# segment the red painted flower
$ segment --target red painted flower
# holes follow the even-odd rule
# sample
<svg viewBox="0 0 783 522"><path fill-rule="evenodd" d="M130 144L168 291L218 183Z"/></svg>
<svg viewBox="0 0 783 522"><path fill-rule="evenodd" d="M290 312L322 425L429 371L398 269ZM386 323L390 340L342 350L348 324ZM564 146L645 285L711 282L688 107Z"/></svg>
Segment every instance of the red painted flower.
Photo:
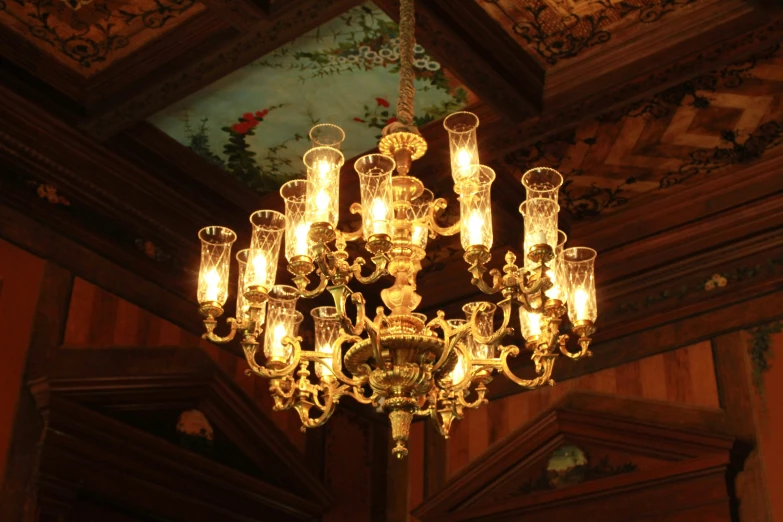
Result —
<svg viewBox="0 0 783 522"><path fill-rule="evenodd" d="M364 123L365 123L365 120L362 119L357 117L354 117L353 120L357 122Z"/></svg>
<svg viewBox="0 0 783 522"><path fill-rule="evenodd" d="M255 114L255 117L259 119L262 119L268 115L269 111L268 109L265 109L261 111L257 111Z"/></svg>
<svg viewBox="0 0 783 522"><path fill-rule="evenodd" d="M390 105L388 101L386 99L378 97L377 99L376 97L376 101L378 105L386 108L390 107Z"/></svg>
<svg viewBox="0 0 783 522"><path fill-rule="evenodd" d="M388 125L390 124L398 121L398 118L393 116L386 121L386 125Z"/></svg>
<svg viewBox="0 0 783 522"><path fill-rule="evenodd" d="M248 112L248 113L243 114L242 119L243 119L247 122L251 122L255 121L255 117L253 113Z"/></svg>
<svg viewBox="0 0 783 522"><path fill-rule="evenodd" d="M254 126L248 121L237 123L232 125L232 130L238 134L245 134Z"/></svg>

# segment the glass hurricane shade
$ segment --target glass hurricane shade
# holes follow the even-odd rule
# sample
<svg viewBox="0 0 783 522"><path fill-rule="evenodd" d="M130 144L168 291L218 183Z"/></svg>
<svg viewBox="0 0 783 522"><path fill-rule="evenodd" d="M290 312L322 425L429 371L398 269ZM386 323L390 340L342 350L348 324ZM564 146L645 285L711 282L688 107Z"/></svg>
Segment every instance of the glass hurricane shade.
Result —
<svg viewBox="0 0 783 522"><path fill-rule="evenodd" d="M595 322L597 318L597 308L594 275L594 265L597 254L595 250L585 247L573 247L564 250L562 254L563 272L568 288L568 299L567 299L569 319L575 324L587 321Z"/></svg>
<svg viewBox="0 0 783 522"><path fill-rule="evenodd" d="M430 206L434 199L434 195L430 189L424 189L421 195L417 198L411 201L411 207L413 224L412 229L412 244L425 250L428 242L429 230L424 222L429 211Z"/></svg>
<svg viewBox="0 0 783 522"><path fill-rule="evenodd" d="M551 199L557 202L559 191L563 183L563 176L557 171L547 167L537 167L524 173L522 177L522 183L526 190L526 199L540 198Z"/></svg>
<svg viewBox="0 0 783 522"><path fill-rule="evenodd" d="M494 303L486 302L472 302L464 305L463 310L466 316L466 320L471 321L474 311L483 306L479 311L477 315L478 331L483 336L490 336L494 330L494 314L498 307ZM467 346L470 351L471 355L474 359L489 359L495 356L490 345L478 343L472 336L468 336L467 341Z"/></svg>
<svg viewBox="0 0 783 522"><path fill-rule="evenodd" d="M246 291L252 287L261 289L266 293L273 287L275 282L282 239L286 226L286 219L284 215L278 212L270 210L261 210L253 213L250 217L252 228L251 242L246 262L244 286Z"/></svg>
<svg viewBox="0 0 783 522"><path fill-rule="evenodd" d="M306 218L306 197L311 182L307 180L298 179L289 181L281 187L280 194L285 204L286 227L285 234L285 257L289 261L296 257L310 256L311 243L308 236L310 225Z"/></svg>
<svg viewBox="0 0 783 522"><path fill-rule="evenodd" d="M372 236L380 234L391 234L391 221L393 210L393 205L391 185L391 178L396 165L395 161L390 157L379 154L371 154L360 157L353 165L359 177L363 222L363 236L366 241Z"/></svg>
<svg viewBox="0 0 783 522"><path fill-rule="evenodd" d="M490 196L492 183L495 178L495 172L491 168L481 165L474 165L469 168L473 173L469 180L463 182L454 188L459 192L460 208L460 230L462 247L466 250L472 246L483 246L491 250L493 239L491 204Z"/></svg>
<svg viewBox="0 0 783 522"><path fill-rule="evenodd" d="M269 292L267 304L266 324L264 342L264 354L268 360L285 363L290 359L292 350L291 346L283 346L283 340L286 336L295 337L298 333L298 329L303 319L302 314L296 310L296 306L298 298L298 291L293 287L285 285L275 285Z"/></svg>
<svg viewBox="0 0 783 522"><path fill-rule="evenodd" d="M323 306L312 309L311 313L314 323L314 333L315 341L314 350L317 352L330 355L329 358L321 359L321 363L315 362L315 371L319 379L327 378L334 378L333 369L333 361L331 357L334 350L334 343L339 336L342 330L340 318L335 307L331 306Z"/></svg>
<svg viewBox="0 0 783 522"><path fill-rule="evenodd" d="M456 365L448 375L447 380L453 385L460 385L465 379L467 372L467 365L464 357L462 354L462 350L468 351L470 349L465 341L462 341L456 345L458 349L454 352L457 357ZM446 321L453 330L465 324L467 320L459 319L450 319Z"/></svg>
<svg viewBox="0 0 783 522"><path fill-rule="evenodd" d="M566 303L567 297L567 286L565 283L565 277L563 273L562 254L567 236L562 230L557 230L557 244L555 250L555 258L549 264L550 269L546 273L553 285L550 289L545 292L546 296L550 299L556 299Z"/></svg>
<svg viewBox="0 0 783 522"><path fill-rule="evenodd" d="M475 114L463 111L454 113L446 117L443 124L448 133L449 139L452 174L455 185L459 185L476 173L471 166L480 164L477 141L477 135L476 130L479 125L479 119Z"/></svg>
<svg viewBox="0 0 783 522"><path fill-rule="evenodd" d="M528 342L533 342L541 335L542 317L540 313L528 312L522 307L519 308L520 331L523 338Z"/></svg>
<svg viewBox="0 0 783 522"><path fill-rule="evenodd" d="M523 245L525 256L525 266L529 268L531 263L527 256L535 246L546 244L556 251L558 240L558 218L559 206L554 199L542 198L532 198L525 201L520 205L519 210L524 219L524 236Z"/></svg>
<svg viewBox="0 0 783 522"><path fill-rule="evenodd" d="M238 265L237 297L236 304L236 319L241 324L246 324L248 317L249 303L245 297L245 273L250 249L244 249L237 252L236 257ZM260 304L259 313L256 323L256 329L264 324L266 308L266 303Z"/></svg>
<svg viewBox="0 0 783 522"><path fill-rule="evenodd" d="M337 125L326 123L314 125L310 130L309 135L313 147L323 147L321 146L331 147L339 150L345 138L345 132Z"/></svg>
<svg viewBox="0 0 783 522"><path fill-rule="evenodd" d="M199 304L216 303L224 306L228 296L228 286L231 258L231 248L237 237L233 231L225 227L217 226L210 226L200 230L198 234L201 244L201 258L198 284L197 297Z"/></svg>
<svg viewBox="0 0 783 522"><path fill-rule="evenodd" d="M308 223L328 223L336 228L339 217L339 178L340 170L344 163L344 156L337 148L321 146L312 148L306 152L303 159L307 170L307 179L310 183L306 195L306 219Z"/></svg>

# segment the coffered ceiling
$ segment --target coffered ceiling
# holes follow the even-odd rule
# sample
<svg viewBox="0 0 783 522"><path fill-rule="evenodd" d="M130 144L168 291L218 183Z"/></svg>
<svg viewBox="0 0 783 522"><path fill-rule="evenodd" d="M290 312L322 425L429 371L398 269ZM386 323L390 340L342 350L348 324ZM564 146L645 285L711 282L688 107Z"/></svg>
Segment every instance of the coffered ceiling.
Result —
<svg viewBox="0 0 783 522"><path fill-rule="evenodd" d="M703 287L703 278L754 262L755 257L783 246L774 233L781 225L779 159L783 137L783 10L777 2L750 0L421 0L417 1L418 113L430 150L411 171L438 193L452 199L446 137L440 119L449 111L465 108L478 114L481 160L494 168L495 263L508 249L518 252L523 226L516 208L523 197L519 176L531 166L553 166L565 174L561 225L575 241L599 248L599 297L608 322L602 332L621 322L615 337L648 324L675 294L680 303L719 303L742 296L731 289L708 294L665 290ZM298 159L307 146L306 130L313 122L337 122L348 132L342 194L344 208L359 195L351 158L372 150L380 128L394 115L396 0L117 0L0 0L0 154L3 204L169 290L193 316L198 248L195 231L208 224L223 223L246 235L247 213L259 208L283 208L275 187L302 172ZM439 308L454 312L466 300L475 298L457 240L434 241L419 283L428 314ZM253 168L233 168L231 145L242 142L253 155ZM5 222L5 236L19 233Z"/></svg>

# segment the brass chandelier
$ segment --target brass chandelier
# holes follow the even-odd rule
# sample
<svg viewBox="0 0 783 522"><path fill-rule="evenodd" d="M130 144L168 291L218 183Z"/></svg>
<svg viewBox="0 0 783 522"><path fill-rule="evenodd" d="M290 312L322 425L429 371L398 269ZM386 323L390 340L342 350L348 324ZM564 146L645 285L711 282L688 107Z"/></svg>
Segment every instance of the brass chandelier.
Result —
<svg viewBox="0 0 783 522"><path fill-rule="evenodd" d="M229 318L230 332L222 337L214 332L227 298L232 245L238 236L228 228L213 225L199 231L202 249L197 295L206 328L205 338L216 343L230 343L238 333L251 372L268 379L276 410L297 409L304 430L325 424L343 395L381 409L389 415L394 443L393 454L404 458L411 424L416 416L431 417L446 438L453 421L462 418L465 409L481 407L495 370L525 389L553 385L552 370L559 353L575 360L590 355L588 349L597 316L594 277L595 251L586 247L564 248L566 235L558 229L558 193L564 179L557 171L546 168L531 169L522 176L527 198L519 208L524 218L524 259L520 267L513 252L507 253L502 271L487 268L493 240L490 191L495 175L492 169L479 163L476 133L479 118L468 112L453 113L443 121L450 138L451 170L460 206L460 221L447 227L437 220L448 203L425 188L420 180L408 175L412 162L424 154L428 145L413 123L414 0L402 0L400 23L401 79L396 121L384 129L378 153L361 157L354 164L360 183L361 203L354 203L349 211L362 217L360 229L350 232L337 231L339 176L344 160L340 147L345 135L337 125L319 124L309 133L314 145L304 156L308 179L289 181L281 189L286 214L261 209L250 216L252 235L249 248L237 253L239 272L236 318ZM431 319L415 311L421 301L415 282L430 239L459 233L472 283L485 294L503 296L498 303L476 302L464 305L465 319L446 319L442 311ZM513 331L509 326L515 305L519 307L520 328L537 375L532 379L521 379L509 369L508 358L520 355L520 347L500 344ZM328 290L335 304L313 309L315 347L303 349L297 332L304 315L296 310L297 299L317 297ZM378 307L374 319L367 315L364 295L349 288L351 280L368 285L390 276L394 282L379 293L385 307ZM364 258L349 261L346 243L363 240L375 269L368 275L363 274ZM285 254L295 287L275 284L279 253L285 235ZM567 313L579 346L574 353L566 347L569 335L560 333L562 319ZM499 307L503 320L496 330L494 316ZM348 317L348 300L355 308L355 321ZM263 333L263 365L258 361Z"/></svg>

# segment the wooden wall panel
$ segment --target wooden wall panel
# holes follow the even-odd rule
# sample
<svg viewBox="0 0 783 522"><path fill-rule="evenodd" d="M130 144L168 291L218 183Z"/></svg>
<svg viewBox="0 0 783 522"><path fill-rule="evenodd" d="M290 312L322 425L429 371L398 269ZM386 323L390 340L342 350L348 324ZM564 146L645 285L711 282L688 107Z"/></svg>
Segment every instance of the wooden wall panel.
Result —
<svg viewBox="0 0 783 522"><path fill-rule="evenodd" d="M548 409L571 390L584 390L622 396L657 400L715 409L720 407L711 348L709 341L598 372L529 392L513 395L491 402L485 407L468 412L462 421L455 422L448 444L448 476L452 475L481 455L489 446Z"/></svg>
<svg viewBox="0 0 783 522"><path fill-rule="evenodd" d="M428 421L423 422L417 422L412 425L408 446L409 450L408 461L409 459L409 476L408 485L409 489L408 493L409 499L408 505L414 507L420 504L424 499L425 463L425 431ZM419 520L411 515L410 520L414 522Z"/></svg>
<svg viewBox="0 0 783 522"><path fill-rule="evenodd" d="M44 261L0 239L0 352L2 359L0 366L0 483L5 475L5 468L22 382L27 352L30 342L31 330L44 269Z"/></svg>
<svg viewBox="0 0 783 522"><path fill-rule="evenodd" d="M300 430L300 420L294 411L272 412L273 401L268 391L268 382L264 379L243 374L248 367L246 361L219 347L163 319L149 311L135 305L79 277L74 282L63 346L70 349L105 347L161 347L181 346L185 347L200 346L228 375L232 377L249 396L253 398L275 423L290 439L299 450L305 451L306 437ZM194 305L193 314L199 314Z"/></svg>
<svg viewBox="0 0 783 522"><path fill-rule="evenodd" d="M781 400L783 396L783 334L771 334L770 339L770 352L766 355L770 365L764 375L763 396L756 394L757 430L759 441L761 460L769 494L770 509L773 521L783 521L783 441L780 436L783 432L783 404Z"/></svg>

